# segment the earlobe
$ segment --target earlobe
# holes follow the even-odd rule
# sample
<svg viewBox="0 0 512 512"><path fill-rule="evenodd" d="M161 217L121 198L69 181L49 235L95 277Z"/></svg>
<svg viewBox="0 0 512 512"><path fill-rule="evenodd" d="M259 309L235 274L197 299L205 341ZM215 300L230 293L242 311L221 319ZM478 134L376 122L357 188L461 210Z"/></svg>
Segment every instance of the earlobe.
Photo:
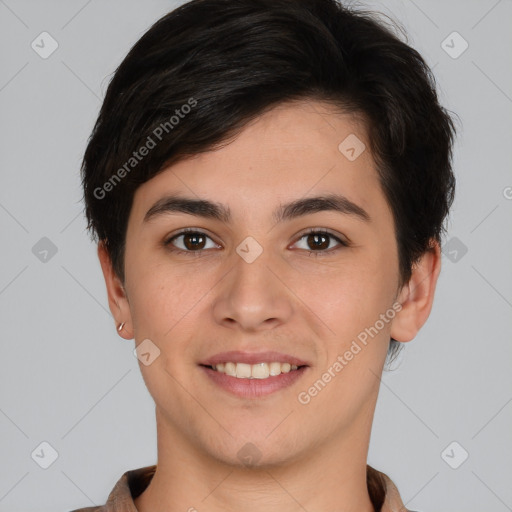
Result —
<svg viewBox="0 0 512 512"><path fill-rule="evenodd" d="M430 247L413 266L411 278L402 288L399 294L398 301L402 305L402 309L398 312L393 321L391 328L391 337L400 342L412 341L426 321L431 311L437 282L441 267L441 253L438 241L432 241Z"/></svg>
<svg viewBox="0 0 512 512"><path fill-rule="evenodd" d="M121 281L114 271L109 253L102 239L98 244L97 252L105 281L107 291L109 306L111 312L115 320L117 333L126 340L134 338L131 332L131 315L129 305L124 287ZM122 330L117 326L123 325Z"/></svg>

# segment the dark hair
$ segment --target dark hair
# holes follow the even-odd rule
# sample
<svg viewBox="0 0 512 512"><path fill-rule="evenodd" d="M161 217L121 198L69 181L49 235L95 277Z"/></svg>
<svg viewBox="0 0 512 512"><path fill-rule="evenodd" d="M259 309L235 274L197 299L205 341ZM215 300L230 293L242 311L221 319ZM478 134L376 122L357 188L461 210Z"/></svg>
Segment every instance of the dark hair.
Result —
<svg viewBox="0 0 512 512"><path fill-rule="evenodd" d="M404 42L373 13L344 6L334 0L191 0L158 20L132 48L113 76L83 159L82 177L88 226L107 247L116 273L124 283L124 252L127 223L136 189L168 166L188 156L218 148L232 140L246 124L282 102L306 99L326 101L339 110L355 114L365 121L371 153L376 163L382 187L393 214L398 250L401 285L410 279L412 266L429 247L433 239L440 242L444 221L453 200L455 181L451 166L454 125L448 113L438 102L435 78L419 53ZM399 343L391 339L389 354L395 354Z"/></svg>

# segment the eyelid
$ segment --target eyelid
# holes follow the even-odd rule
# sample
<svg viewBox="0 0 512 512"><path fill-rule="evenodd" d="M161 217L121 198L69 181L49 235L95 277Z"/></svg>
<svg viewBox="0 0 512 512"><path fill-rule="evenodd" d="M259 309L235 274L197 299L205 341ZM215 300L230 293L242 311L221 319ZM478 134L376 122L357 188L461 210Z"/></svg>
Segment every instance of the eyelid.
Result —
<svg viewBox="0 0 512 512"><path fill-rule="evenodd" d="M183 234L190 233L198 233L203 234L209 237L213 240L213 238L207 231L202 228L190 227L185 227L187 228L182 228L172 233L166 237L167 242L168 241Z"/></svg>
<svg viewBox="0 0 512 512"><path fill-rule="evenodd" d="M349 246L351 243L349 239L344 235L340 233L334 231L328 228L318 227L313 228L308 228L302 232L297 235L297 241L306 235L311 234L327 234L338 241L345 246ZM320 252L327 252L325 251L317 251Z"/></svg>

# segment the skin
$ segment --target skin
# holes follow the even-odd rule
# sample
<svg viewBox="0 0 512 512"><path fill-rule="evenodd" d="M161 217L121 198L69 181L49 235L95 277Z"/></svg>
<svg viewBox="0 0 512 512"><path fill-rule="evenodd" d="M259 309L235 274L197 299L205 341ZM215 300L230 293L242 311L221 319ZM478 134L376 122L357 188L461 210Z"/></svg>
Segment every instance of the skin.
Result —
<svg viewBox="0 0 512 512"><path fill-rule="evenodd" d="M372 421L390 336L404 343L413 339L430 314L441 258L437 243L418 262L408 283L399 289L398 257L393 218L381 188L363 124L319 101L284 103L256 119L225 147L177 163L137 188L129 218L126 241L124 287L114 272L107 252L100 242L98 252L106 283L110 308L117 323L126 322L120 334L124 339L151 340L161 352L149 367L139 363L143 377L156 405L158 460L156 473L146 491L134 501L139 511L163 510L254 511L347 511L369 512L373 510L366 486L366 465ZM294 385L259 399L237 398L213 384L197 364L213 354L229 350L261 351L275 350L299 357L311 365ZM276 224L270 215L282 202L334 192L341 193L368 212L371 221L332 211L317 212ZM144 223L144 216L154 203L169 192L214 201L229 206L233 218L230 224L182 213L162 215ZM307 405L298 402L298 394L309 389L365 329L398 302L402 308ZM355 134L368 148L355 160L350 162L337 147L350 134ZM162 243L184 228L198 228L210 237L195 242L182 236L174 240L174 247L190 251L181 255ZM236 247L250 235L264 250L250 265L236 253ZM327 229L350 244L347 248L329 236L320 250L304 233L309 228ZM251 467L246 467L236 454L247 443L255 444L261 456Z"/></svg>

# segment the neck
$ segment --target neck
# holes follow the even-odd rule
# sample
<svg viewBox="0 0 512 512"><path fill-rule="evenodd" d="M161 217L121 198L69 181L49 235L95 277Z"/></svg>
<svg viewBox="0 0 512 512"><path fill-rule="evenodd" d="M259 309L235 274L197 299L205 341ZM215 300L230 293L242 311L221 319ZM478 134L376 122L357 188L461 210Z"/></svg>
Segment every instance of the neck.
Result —
<svg viewBox="0 0 512 512"><path fill-rule="evenodd" d="M335 439L327 439L323 444L313 447L307 452L288 460L265 465L246 467L241 464L228 464L213 457L193 444L160 414L157 409L158 464L155 474L146 490L134 500L138 512L148 512L160 509L170 512L186 511L193 512L206 509L210 512L227 512L243 510L247 512L295 512L299 509L310 511L333 510L340 512L374 512L368 491L366 463L372 417L366 417L363 425L359 422L356 428Z"/></svg>

